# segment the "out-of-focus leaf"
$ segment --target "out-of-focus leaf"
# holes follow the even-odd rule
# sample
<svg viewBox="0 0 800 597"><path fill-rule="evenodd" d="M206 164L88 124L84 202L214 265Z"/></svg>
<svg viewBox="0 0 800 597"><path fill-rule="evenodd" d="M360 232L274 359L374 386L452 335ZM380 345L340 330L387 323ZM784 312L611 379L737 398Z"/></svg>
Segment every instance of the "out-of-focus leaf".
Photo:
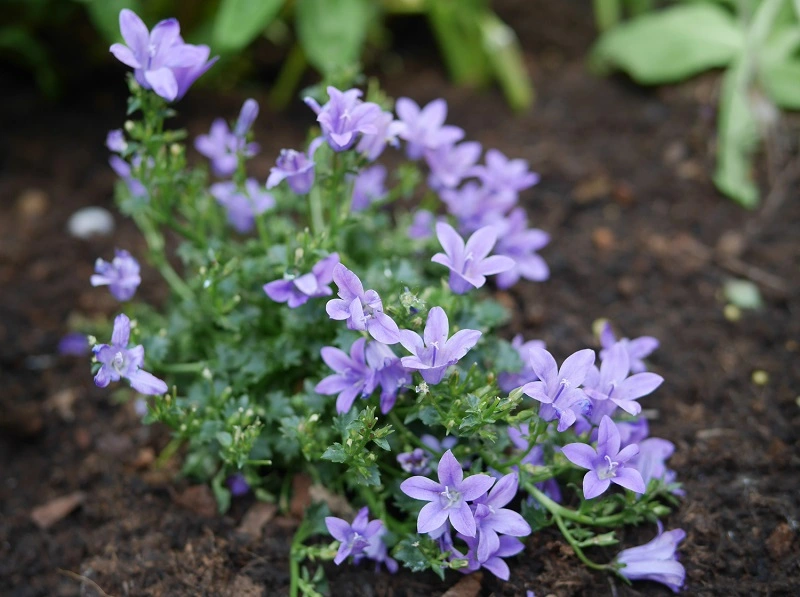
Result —
<svg viewBox="0 0 800 597"><path fill-rule="evenodd" d="M213 27L212 38L214 49L221 52L233 52L244 48L252 41L272 22L284 3L284 0L221 0Z"/></svg>
<svg viewBox="0 0 800 597"><path fill-rule="evenodd" d="M743 33L732 16L725 10L713 4L691 4L678 6L655 13L646 14L626 22L603 34L593 49L591 59L594 67L604 72L617 68L624 71L640 84L660 84L678 81L713 67L720 67L729 64L741 49L743 42Z"/></svg>
<svg viewBox="0 0 800 597"><path fill-rule="evenodd" d="M517 38L513 30L494 14L488 11L480 21L484 49L490 65L511 107L516 110L521 110L530 106L534 98L533 88L524 61L521 49Z"/></svg>
<svg viewBox="0 0 800 597"><path fill-rule="evenodd" d="M298 0L295 10L298 36L309 63L325 74L331 74L358 61L366 36L369 23L373 15L373 5L367 0Z"/></svg>
<svg viewBox="0 0 800 597"><path fill-rule="evenodd" d="M480 20L487 10L484 2L473 0L438 0L427 4L427 16L450 75L457 84L482 85L489 83L491 75L490 66L482 44L482 37Z"/></svg>
<svg viewBox="0 0 800 597"><path fill-rule="evenodd" d="M759 309L763 304L758 286L747 280L732 279L725 283L724 288L724 293L727 300L732 304L742 309Z"/></svg>
<svg viewBox="0 0 800 597"><path fill-rule="evenodd" d="M86 6L87 11L94 25L109 42L117 42L122 40L119 28L119 14L122 9L127 8L141 16L142 14L142 3L138 0L83 0Z"/></svg>
<svg viewBox="0 0 800 597"><path fill-rule="evenodd" d="M784 28L768 40L759 55L759 81L764 90L773 102L780 107L788 109L800 109L800 60L795 56L800 44L800 28L796 27Z"/></svg>

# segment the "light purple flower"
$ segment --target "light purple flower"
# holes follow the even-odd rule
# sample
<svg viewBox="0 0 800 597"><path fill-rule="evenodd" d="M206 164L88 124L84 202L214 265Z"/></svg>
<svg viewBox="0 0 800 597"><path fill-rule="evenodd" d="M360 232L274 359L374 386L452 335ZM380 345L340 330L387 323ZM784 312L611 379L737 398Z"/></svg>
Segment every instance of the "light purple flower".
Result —
<svg viewBox="0 0 800 597"><path fill-rule="evenodd" d="M368 520L369 513L368 508L364 507L358 513L351 524L342 519L335 517L326 517L325 522L329 533L341 543L334 559L334 564L339 565L349 556L357 556L363 553L370 543L370 539L381 532L384 528L381 520Z"/></svg>
<svg viewBox="0 0 800 597"><path fill-rule="evenodd" d="M346 320L348 329L368 332L373 338L385 344L394 344L398 342L400 334L397 324L387 315L383 311L383 306L379 294L374 290L369 290L365 292L361 280L351 271L342 264L337 264L334 270L333 279L337 286L339 298L330 300L326 306L326 311L333 320Z"/></svg>
<svg viewBox="0 0 800 597"><path fill-rule="evenodd" d="M243 157L251 157L257 154L260 147L254 143L246 144L243 137L238 137L232 133L224 119L219 118L214 120L208 135L199 135L195 140L195 149L210 160L214 174L220 177L227 177L234 173L238 165L240 152Z"/></svg>
<svg viewBox="0 0 800 597"><path fill-rule="evenodd" d="M182 99L196 80L206 72L219 60L219 55L209 59L210 49L207 45L198 45L194 47L199 48L198 61L191 66L185 67L177 67L171 68L177 82L178 90L176 97L176 101ZM178 43L183 44L182 38L178 36Z"/></svg>
<svg viewBox="0 0 800 597"><path fill-rule="evenodd" d="M630 363L626 348L622 343L618 343L607 351L606 357L602 361L599 371L595 368L586 378L584 391L594 402L596 410L599 406L605 414L610 414L608 408L598 404L604 401L609 401L632 415L638 415L641 411L641 406L636 400L641 397L648 395L661 385L663 378L657 374L645 372L636 374L629 377ZM593 413L593 420L597 420L597 415Z"/></svg>
<svg viewBox="0 0 800 597"><path fill-rule="evenodd" d="M463 234L471 233L485 226L492 225L503 225L504 215L517 202L514 197L489 192L484 186L474 181L469 181L457 189L441 189L438 194L447 207L449 213L457 219L459 229Z"/></svg>
<svg viewBox="0 0 800 597"><path fill-rule="evenodd" d="M429 434L424 434L419 437L423 444L427 446L432 451L428 453L432 458L434 455L440 457L445 451L453 449L458 443L458 439L454 436L447 436L440 440L434 436Z"/></svg>
<svg viewBox="0 0 800 597"><path fill-rule="evenodd" d="M562 452L569 461L578 466L588 470L583 481L583 490L585 499L592 499L606 491L612 482L638 493L645 493L646 487L641 475L635 468L625 464L638 453L640 448L635 444L631 444L620 450L620 435L616 426L610 418L606 416L600 421L597 450L584 443L574 443L563 446Z"/></svg>
<svg viewBox="0 0 800 597"><path fill-rule="evenodd" d="M474 170L476 175L480 178L487 189L494 192L513 196L516 201L519 192L539 183L539 175L529 171L527 161L520 159L509 160L502 152L495 149L491 149L486 152L485 165L476 166Z"/></svg>
<svg viewBox="0 0 800 597"><path fill-rule="evenodd" d="M267 189L272 189L285 179L291 190L298 195L305 195L311 190L315 177L315 163L313 159L314 153L324 142L324 138L320 137L311 142L307 154L291 149L282 149L276 161L276 166L271 169L266 185Z"/></svg>
<svg viewBox="0 0 800 597"><path fill-rule="evenodd" d="M651 479L658 479L663 480L668 483L674 481L676 474L666 467L666 461L673 455L676 446L671 442L667 440L659 438L647 438L638 443L639 449L639 453L629 461L629 465L640 472L644 481L645 485L648 485Z"/></svg>
<svg viewBox="0 0 800 597"><path fill-rule="evenodd" d="M343 92L330 85L327 89L329 100L322 108L313 98L305 97L305 102L317 115L317 119L327 142L334 151L343 151L349 149L354 144L359 133L363 134L374 135L378 133L378 122L384 120L383 113L377 104L360 100L362 93L359 89L351 89Z"/></svg>
<svg viewBox="0 0 800 597"><path fill-rule="evenodd" d="M250 130L258 115L259 111L259 106L257 101L249 97L243 104L236 122L233 133L236 138L244 139Z"/></svg>
<svg viewBox="0 0 800 597"><path fill-rule="evenodd" d="M500 547L500 539L499 534L521 537L529 535L531 531L531 527L520 514L504 507L515 497L518 489L518 473L510 473L499 479L489 493L476 499L473 504L477 533L478 543L476 553L477 560L482 563L489 559Z"/></svg>
<svg viewBox="0 0 800 597"><path fill-rule="evenodd" d="M411 383L411 376L402 365L400 358L396 356L389 346L380 342L370 342L366 349L366 361L370 368L374 371L376 386L381 386L380 403L382 413L386 414L394 407L400 389Z"/></svg>
<svg viewBox="0 0 800 597"><path fill-rule="evenodd" d="M308 299L332 295L332 290L329 285L333 280L333 270L339 262L339 253L333 253L327 257L321 260L313 266L311 272L298 276L294 276L273 281L264 285L263 289L269 298L280 303L286 302L290 308L296 308L306 303Z"/></svg>
<svg viewBox="0 0 800 597"><path fill-rule="evenodd" d="M226 210L228 221L239 233L248 233L255 227L255 218L275 206L275 200L254 178L247 178L244 191L239 190L235 182L229 181L212 184L210 188L210 193L222 207Z"/></svg>
<svg viewBox="0 0 800 597"><path fill-rule="evenodd" d="M476 499L488 491L494 483L494 478L484 474L477 474L464 479L462 467L449 449L439 461L438 472L439 484L423 476L412 477L402 482L399 488L409 497L430 502L420 510L416 528L420 534L436 530L449 520L455 530L469 537L475 537L477 531L476 522L467 502Z"/></svg>
<svg viewBox="0 0 800 597"><path fill-rule="evenodd" d="M132 172L131 165L119 156L114 155L109 158L109 164L118 176L125 182L132 197L142 199L147 198L148 194L147 190L139 179L133 177ZM142 158L134 157L134 163L141 161Z"/></svg>
<svg viewBox="0 0 800 597"><path fill-rule="evenodd" d="M477 557L478 539L458 534L458 538L464 541L469 549L466 555L461 554L458 550L451 548L450 550L454 557L459 559L463 558L467 559L467 566L458 570L466 574L483 568L489 571L497 577L507 581L510 577L510 569L502 558L514 556L524 550L524 544L517 538L510 536L500 536L499 541L499 548L484 561L480 562Z"/></svg>
<svg viewBox="0 0 800 597"><path fill-rule="evenodd" d="M659 347L659 343L658 339L648 336L643 336L632 340L625 338L618 341L624 345L629 357L631 373L640 373L648 370L643 360ZM615 337L610 323L606 322L600 334L600 340L602 347L600 354L601 360L605 360L607 352L618 342Z"/></svg>
<svg viewBox="0 0 800 597"><path fill-rule="evenodd" d="M457 294L464 294L472 288L480 288L486 283L486 276L510 270L514 267L514 260L508 257L498 255L488 256L497 241L497 231L491 226L484 227L472 234L465 244L461 236L448 223L440 222L436 224L437 238L446 253L436 253L430 261L446 266L450 271L449 284L451 290Z"/></svg>
<svg viewBox="0 0 800 597"><path fill-rule="evenodd" d="M127 251L116 249L114 259L110 262L98 258L95 263L95 274L91 276L90 282L93 287L108 285L112 295L119 301L126 301L132 298L141 282L139 262Z"/></svg>
<svg viewBox="0 0 800 597"><path fill-rule="evenodd" d="M169 19L159 22L150 33L140 18L131 10L123 9L119 15L120 30L126 45L117 43L110 46L110 51L120 61L133 68L137 82L147 89L152 89L157 94L168 101L173 101L178 97L179 87L173 68L192 68L205 63L208 57L208 49L183 43L180 37L180 27L176 19Z"/></svg>
<svg viewBox="0 0 800 597"><path fill-rule="evenodd" d="M247 494L250 490L250 486L243 475L239 473L231 475L227 478L226 483L233 497L239 497Z"/></svg>
<svg viewBox="0 0 800 597"><path fill-rule="evenodd" d="M548 245L551 237L540 229L527 228L527 217L523 208L518 208L513 210L501 224L498 233L498 242L495 250L496 254L510 257L514 262L514 267L507 271L499 273L496 280L498 288L505 289L514 285L521 277L533 281L543 281L549 278L549 269L545 260L535 252Z"/></svg>
<svg viewBox="0 0 800 597"><path fill-rule="evenodd" d="M435 149L443 145L455 143L463 138L464 132L461 128L444 124L447 114L447 105L445 99L437 99L431 102L421 109L418 104L409 98L401 97L396 101L395 110L404 127L399 136L407 142L407 154L410 159L415 160L421 158L425 150Z"/></svg>
<svg viewBox="0 0 800 597"><path fill-rule="evenodd" d="M387 192L385 186L387 171L385 167L381 165L374 165L361 171L354 179L351 209L354 213L366 209L373 203L380 201L386 196Z"/></svg>
<svg viewBox="0 0 800 597"><path fill-rule="evenodd" d="M649 436L649 425L646 418L642 416L632 421L620 421L616 423L621 436L621 444L623 447L629 444L639 444Z"/></svg>
<svg viewBox="0 0 800 597"><path fill-rule="evenodd" d="M88 353L90 348L87 336L84 334L73 332L67 334L60 339L58 346L58 350L59 354L67 356L82 356Z"/></svg>
<svg viewBox="0 0 800 597"><path fill-rule="evenodd" d="M416 240L423 240L433 236L434 229L435 217L433 213L424 209L419 209L414 214L412 223L409 227L407 232L409 237Z"/></svg>
<svg viewBox="0 0 800 597"><path fill-rule="evenodd" d="M445 188L455 188L461 183L463 179L469 176L480 156L482 148L480 143L476 142L461 142L463 143L442 145L434 149L425 150L425 159L431 171L427 184L434 190Z"/></svg>
<svg viewBox="0 0 800 597"><path fill-rule="evenodd" d="M430 471L430 454L426 451L420 448L416 448L409 452L405 452L398 454L397 461L400 465L401 469L406 472L415 475L427 475Z"/></svg>
<svg viewBox="0 0 800 597"><path fill-rule="evenodd" d="M399 145L398 136L404 127L403 123L395 120L393 114L389 112L382 112L374 121L376 129L375 133L369 134L363 134L356 147L356 151L362 154L370 161L375 161L383 152L387 144L391 145L395 147Z"/></svg>
<svg viewBox="0 0 800 597"><path fill-rule="evenodd" d="M659 522L658 529L658 535L651 541L643 545L623 550L616 556L616 562L625 566L618 570L621 575L631 580L648 580L662 583L676 593L684 586L686 572L682 564L678 561L677 546L685 538L686 534L683 530L679 529L663 532L663 527Z"/></svg>
<svg viewBox="0 0 800 597"><path fill-rule="evenodd" d="M115 129L108 132L106 139L106 147L111 151L117 153L123 152L127 148L127 143L122 129Z"/></svg>
<svg viewBox="0 0 800 597"><path fill-rule="evenodd" d="M590 401L579 387L583 382L595 359L595 352L590 349L581 350L568 357L559 369L555 360L548 351L534 347L530 349L529 362L539 381L531 382L522 387L523 393L540 402L539 416L546 421L559 419L557 430L562 433L575 422L577 413L582 412Z"/></svg>
<svg viewBox="0 0 800 597"><path fill-rule="evenodd" d="M333 347L322 347L321 352L322 359L335 373L321 380L315 387L315 391L323 395L337 394L336 409L339 414L349 411L358 396L367 397L373 392L376 386L375 372L367 365L365 354L366 338L361 337L352 344L349 356L340 349Z"/></svg>
<svg viewBox="0 0 800 597"><path fill-rule="evenodd" d="M388 555L388 550L386 545L383 540L383 537L386 533L386 528L382 525L379 531L370 536L367 544L360 553L354 555L353 562L358 565L364 557L375 562L375 572L379 571L380 564L384 564L389 572L393 574L397 572L399 568L398 563Z"/></svg>
<svg viewBox="0 0 800 597"><path fill-rule="evenodd" d="M446 314L441 307L434 307L429 311L423 337L410 330L402 330L399 335L400 343L413 355L401 358L404 368L419 371L425 381L433 385L438 384L444 376L446 369L460 360L478 341L481 335L480 331L467 329L461 330L448 339L449 331L449 322Z"/></svg>
<svg viewBox="0 0 800 597"><path fill-rule="evenodd" d="M545 349L546 345L542 340L531 340L525 343L521 334L517 334L512 340L511 345L518 353L523 364L521 369L517 372L501 372L498 376L498 385L502 391L509 392L528 383L539 379L530 364L530 351L535 348L541 349Z"/></svg>
<svg viewBox="0 0 800 597"><path fill-rule="evenodd" d="M99 344L94 347L95 356L101 367L95 376L94 381L97 386L103 388L108 386L112 381L116 382L123 378L127 379L134 390L147 395L158 395L166 393L168 388L166 383L141 369L144 362L144 348L140 345L130 349L126 348L130 339L130 320L123 313L115 318L111 341L111 345Z"/></svg>

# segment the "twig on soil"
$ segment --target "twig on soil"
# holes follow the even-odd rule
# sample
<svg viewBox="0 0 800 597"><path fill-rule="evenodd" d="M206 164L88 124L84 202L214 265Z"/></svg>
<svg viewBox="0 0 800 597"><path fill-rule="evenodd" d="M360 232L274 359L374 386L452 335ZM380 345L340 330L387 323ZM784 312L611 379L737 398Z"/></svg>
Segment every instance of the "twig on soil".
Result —
<svg viewBox="0 0 800 597"><path fill-rule="evenodd" d="M100 597L114 597L107 593L95 582L91 579L87 577L77 573L68 570L62 569L57 569L57 572L79 582L88 584L97 591Z"/></svg>

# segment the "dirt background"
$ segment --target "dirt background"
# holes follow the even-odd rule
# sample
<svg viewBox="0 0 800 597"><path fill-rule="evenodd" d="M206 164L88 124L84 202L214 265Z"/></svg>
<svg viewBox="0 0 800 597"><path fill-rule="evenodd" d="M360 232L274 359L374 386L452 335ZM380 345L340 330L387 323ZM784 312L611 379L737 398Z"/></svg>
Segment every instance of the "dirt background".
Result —
<svg viewBox="0 0 800 597"><path fill-rule="evenodd" d="M586 72L585 57L594 35L591 16L584 2L496 1L501 16L518 30L539 96L534 110L512 116L498 92L453 89L415 23L395 22L400 45L390 73L374 67L391 96L409 95L422 103L441 95L450 102L450 120L485 145L528 160L543 182L523 197L533 223L551 233L554 241L543 253L553 271L550 282L518 285L509 296L519 308L512 330L545 340L556 355L592 344L591 323L608 316L627 335L654 335L663 342L651 364L667 381L644 406L652 411L651 432L678 445L671 464L685 484L686 500L665 524L688 532L680 551L687 571L686 595L800 595L799 492L800 402L800 260L798 178L788 159L797 155L798 123L781 120L760 168L765 189L773 188L762 210L748 213L719 195L708 178L713 166L718 75L711 74L674 87L646 91L621 78L599 79ZM114 66L74 82L67 101L47 104L17 73L2 73L0 164L0 594L14 597L99 595L230 596L282 595L288 593L288 549L296 520L256 506L251 499L236 500L228 515L217 516L209 492L174 477L177 464L155 471L151 462L170 439L165 429L143 427L130 404L120 406L92 385L86 359L57 356L56 347L72 316L111 316L114 300L87 285L94 260L120 246L144 254L134 225L115 214L117 230L112 237L77 240L66 234L66 222L75 209L92 204L112 209L112 176L103 144L106 131L120 125L124 115L122 69ZM524 555L511 561L512 581L503 584L487 574L460 588L460 595L587 595L668 595L668 589L642 582L632 588L583 568L554 531L529 537ZM438 595L463 578L454 572L443 583L431 575L373 573L370 567L325 567L333 595ZM256 128L264 152L253 163L253 174L263 180L279 148L299 145L312 116L299 103L282 116L263 111ZM182 122L196 135L217 115L234 116L244 95L266 96L249 88L236 96L194 91L180 106ZM722 286L730 277L749 277L759 283L765 305L733 322L725 317ZM32 523L32 511L64 495L80 504L44 531ZM144 270L142 290L157 298L156 272ZM627 546L649 540L652 527L628 531ZM595 551L597 560L610 559L616 549ZM764 385L752 381L756 370L767 373Z"/></svg>

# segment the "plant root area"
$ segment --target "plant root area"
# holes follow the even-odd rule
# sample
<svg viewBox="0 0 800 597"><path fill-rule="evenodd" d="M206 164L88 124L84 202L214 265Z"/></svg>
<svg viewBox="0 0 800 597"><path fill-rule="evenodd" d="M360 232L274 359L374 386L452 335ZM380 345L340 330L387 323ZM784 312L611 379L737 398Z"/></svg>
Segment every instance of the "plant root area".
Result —
<svg viewBox="0 0 800 597"><path fill-rule="evenodd" d="M666 381L654 395L643 400L653 435L674 441L677 450L669 463L685 486L686 498L665 524L688 533L680 549L688 595L800 595L800 254L798 178L789 158L797 159L798 123L780 121L757 168L765 196L762 209L749 213L720 195L712 185L718 72L672 87L643 90L622 77L599 78L588 72L585 59L594 35L591 15L584 2L496 2L500 15L517 30L538 92L535 108L514 116L498 91L455 88L448 82L431 39L418 43L400 21L392 67L372 66L391 96L409 95L421 103L442 96L450 103L449 122L462 126L470 138L530 162L543 181L522 196L532 223L553 235L543 254L553 271L549 282L520 284L500 297L516 314L507 331L543 340L559 359L594 342L592 323L607 317L624 336L653 335L662 341L649 363ZM304 478L295 479L297 497L285 513L249 498L235 499L230 512L219 516L210 490L179 477L179 456L158 467L156 459L170 440L168 429L143 426L132 406L93 386L87 358L58 356L57 343L77 318L110 318L120 309L106 290L88 286L96 257L110 258L115 247L146 253L135 227L114 211L104 134L124 121L123 68L110 64L102 75L75 85L69 100L47 104L26 82L4 76L0 131L0 378L0 594L12 597L129 596L265 596L289 594L289 545L302 505ZM527 550L511 561L511 581L501 582L488 573L467 578L453 571L442 582L432 574L374 572L371 566L325 565L331 595L384 596L517 596L533 589L537 596L670 595L670 590L653 583L627 584L584 568L556 530L550 527L526 539ZM264 181L280 147L299 147L314 116L297 101L285 114L263 111L256 126L263 153L252 162L252 174ZM194 135L206 130L215 116L235 117L243 98L201 89L179 104L180 122ZM77 209L92 205L111 209L117 226L113 235L82 240L67 234L67 220ZM763 305L755 310L727 309L723 286L730 278L749 279L760 288ZM153 270L144 267L140 297L159 302L166 295ZM657 530L650 524L621 532L623 547L647 542ZM614 558L618 546L589 551L598 562Z"/></svg>

